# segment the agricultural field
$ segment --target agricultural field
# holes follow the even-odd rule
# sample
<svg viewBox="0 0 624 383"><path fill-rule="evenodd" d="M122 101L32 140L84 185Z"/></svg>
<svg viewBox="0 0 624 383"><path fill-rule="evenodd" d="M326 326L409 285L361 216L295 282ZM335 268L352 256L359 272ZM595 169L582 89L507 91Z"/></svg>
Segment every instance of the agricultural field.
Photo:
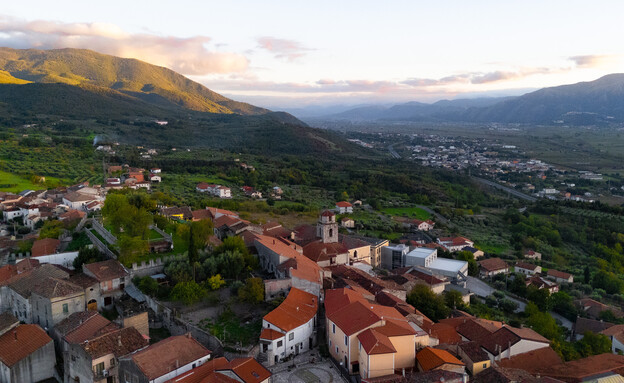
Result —
<svg viewBox="0 0 624 383"><path fill-rule="evenodd" d="M421 208L417 207L391 207L387 208L383 208L381 211L384 213L391 215L418 219L421 220L427 220L431 218L431 214Z"/></svg>

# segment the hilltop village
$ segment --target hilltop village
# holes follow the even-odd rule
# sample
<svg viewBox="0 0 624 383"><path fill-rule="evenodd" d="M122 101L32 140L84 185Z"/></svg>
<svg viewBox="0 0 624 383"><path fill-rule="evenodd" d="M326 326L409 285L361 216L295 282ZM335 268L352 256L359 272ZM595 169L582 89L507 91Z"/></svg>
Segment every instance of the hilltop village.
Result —
<svg viewBox="0 0 624 383"><path fill-rule="evenodd" d="M405 231L395 239L364 236L357 231L357 213L371 209L364 201L337 201L312 218L287 227L275 220L256 222L239 212L208 206L196 210L189 206L157 205L149 193L166 175L160 170L111 165L104 185L81 184L47 190L26 190L18 194L0 193L2 220L0 246L0 382L61 381L65 382L148 383L349 381L354 382L624 382L624 311L588 297L564 301L561 292L579 283L570 271L542 268L542 254L532 249L523 249L522 258L512 262L483 251L469 238L436 228L439 215L423 219L396 216L391 219ZM247 199L281 199L284 191L278 184L265 191L243 186L240 190L200 181L192 192L228 200L235 194ZM502 312L508 320L493 319ZM551 334L565 327L565 335ZM559 315L563 306L571 315Z"/></svg>

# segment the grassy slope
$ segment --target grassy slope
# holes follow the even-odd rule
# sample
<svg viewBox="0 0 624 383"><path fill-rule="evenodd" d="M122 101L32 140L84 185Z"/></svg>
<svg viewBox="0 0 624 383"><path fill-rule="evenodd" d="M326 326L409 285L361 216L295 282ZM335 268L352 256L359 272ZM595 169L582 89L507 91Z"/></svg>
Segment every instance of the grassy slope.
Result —
<svg viewBox="0 0 624 383"><path fill-rule="evenodd" d="M8 48L0 48L0 69L10 73L11 77L25 81L41 83L62 83L81 86L88 85L112 89L163 104L177 105L192 110L215 113L266 114L268 110L229 99L169 69L153 65L134 59L126 59L80 49L38 50L16 50Z"/></svg>

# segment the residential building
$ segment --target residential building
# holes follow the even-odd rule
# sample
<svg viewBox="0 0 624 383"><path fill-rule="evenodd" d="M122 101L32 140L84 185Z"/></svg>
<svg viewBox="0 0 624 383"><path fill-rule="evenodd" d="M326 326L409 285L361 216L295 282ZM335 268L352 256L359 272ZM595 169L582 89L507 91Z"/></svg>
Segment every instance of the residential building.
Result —
<svg viewBox="0 0 624 383"><path fill-rule="evenodd" d="M99 296L98 309L107 308L111 308L115 299L123 295L124 289L127 284L131 283L130 279L130 275L123 265L116 260L108 260L104 261L98 262L83 265L83 273L93 278L98 281L100 291Z"/></svg>
<svg viewBox="0 0 624 383"><path fill-rule="evenodd" d="M548 280L537 275L534 275L526 280L526 287L533 286L539 289L547 289L551 294L555 293L559 291L559 285L555 282Z"/></svg>
<svg viewBox="0 0 624 383"><path fill-rule="evenodd" d="M382 239L360 236L352 236L353 238L357 238L366 242L370 245L370 263L372 267L377 268L382 267L381 262L381 256L383 248L389 245L389 241L386 239Z"/></svg>
<svg viewBox="0 0 624 383"><path fill-rule="evenodd" d="M478 342L470 341L464 342L457 345L457 353L460 359L465 363L466 367L473 377L491 366L491 361L488 355L480 346Z"/></svg>
<svg viewBox="0 0 624 383"><path fill-rule="evenodd" d="M353 205L350 203L346 201L341 201L336 203L335 207L335 211L339 214L352 213L353 211Z"/></svg>
<svg viewBox="0 0 624 383"><path fill-rule="evenodd" d="M555 282L560 283L573 283L574 279L573 280L573 275L568 273L552 269L549 269L547 273L547 277L554 280Z"/></svg>
<svg viewBox="0 0 624 383"><path fill-rule="evenodd" d="M355 228L355 221L352 219L348 217L345 217L341 219L341 227L346 228Z"/></svg>
<svg viewBox="0 0 624 383"><path fill-rule="evenodd" d="M318 306L318 296L292 287L285 300L274 310L263 317L262 332L260 336L261 346L261 352L266 353L268 362L272 365L287 357L311 350L316 343L316 325Z"/></svg>
<svg viewBox="0 0 624 383"><path fill-rule="evenodd" d="M537 265L524 262L517 262L514 268L516 273L520 273L526 275L532 275L539 274L543 271L541 267Z"/></svg>
<svg viewBox="0 0 624 383"><path fill-rule="evenodd" d="M119 377L121 382L144 383L163 383L180 375L209 361L212 352L203 346L188 333L187 335L175 336L170 337L139 351L121 358L119 362Z"/></svg>
<svg viewBox="0 0 624 383"><path fill-rule="evenodd" d="M462 251L467 251L473 254L474 259L477 260L485 255L483 251L470 246L462 248Z"/></svg>
<svg viewBox="0 0 624 383"><path fill-rule="evenodd" d="M67 350L64 354L64 377L66 382L116 383L121 382L134 382L119 374L120 368L120 359L147 347L149 343L136 329L130 327L107 332L101 335L83 336L79 333L75 336L76 340L67 342ZM74 333L81 331L77 329Z"/></svg>
<svg viewBox="0 0 624 383"><path fill-rule="evenodd" d="M327 290L325 297L326 327L329 351L331 356L351 374L359 374L363 377L379 374L387 376L389 369L413 368L414 364L414 354L416 346L416 330L409 325L405 317L394 308L375 304L365 299L363 295L351 289L344 288L340 289ZM380 339L385 346L376 347L376 343ZM365 331L369 329L375 329L374 333Z"/></svg>
<svg viewBox="0 0 624 383"><path fill-rule="evenodd" d="M467 238L463 237L442 237L438 238L437 242L451 252L460 251L467 247L474 247L474 242Z"/></svg>
<svg viewBox="0 0 624 383"><path fill-rule="evenodd" d="M460 373L465 373L465 364L451 354L446 350L427 347L418 352L416 355L418 370L425 372L438 369Z"/></svg>
<svg viewBox="0 0 624 383"><path fill-rule="evenodd" d="M85 307L85 296L84 289L66 280L49 277L36 282L32 289L31 299L32 315L32 322L38 324L48 331L53 328L55 324L65 319L74 313L84 311Z"/></svg>
<svg viewBox="0 0 624 383"><path fill-rule="evenodd" d="M53 340L38 325L30 324L19 325L19 321L10 314L6 313L0 315L0 382L7 383L37 382L54 378L56 359Z"/></svg>
<svg viewBox="0 0 624 383"><path fill-rule="evenodd" d="M246 383L268 383L272 374L254 359L249 357L245 358L238 358L228 362L227 358L221 357L209 361L200 366L193 369L188 372L166 382L167 383L233 383L237 382Z"/></svg>
<svg viewBox="0 0 624 383"><path fill-rule="evenodd" d="M622 377L620 373L624 367L624 356L611 354L600 354L585 358L571 361L545 368L538 372L543 376L552 378L567 382L589 382L606 383L611 381L620 382Z"/></svg>
<svg viewBox="0 0 624 383"><path fill-rule="evenodd" d="M524 253L524 257L528 259L539 260L543 259L542 258L542 254L533 250L528 250L528 251Z"/></svg>
<svg viewBox="0 0 624 383"><path fill-rule="evenodd" d="M477 339L484 351L488 353L489 358L493 362L542 348L550 347L550 341L533 330L529 328L516 328L509 326L504 326L488 336Z"/></svg>
<svg viewBox="0 0 624 383"><path fill-rule="evenodd" d="M347 249L348 255L348 261L350 265L359 262L364 262L370 265L372 260L370 259L371 253L370 245L368 242L352 236L339 234L338 241Z"/></svg>
<svg viewBox="0 0 624 383"><path fill-rule="evenodd" d="M600 330L600 334L606 335L611 340L612 346L612 353L616 354L620 354L620 355L624 353L624 325L613 325L601 331Z"/></svg>
<svg viewBox="0 0 624 383"><path fill-rule="evenodd" d="M69 317L56 324L50 334L55 341L57 349L61 356L69 350L69 345L73 343L82 343L97 336L110 332L118 330L119 326L111 322L95 311L83 311L71 314Z"/></svg>
<svg viewBox="0 0 624 383"><path fill-rule="evenodd" d="M497 361L496 364L501 367L510 368L517 368L525 370L532 374L540 374L540 371L547 369L552 366L556 366L564 362L563 361L559 354L550 347L544 347L508 358Z"/></svg>
<svg viewBox="0 0 624 383"><path fill-rule="evenodd" d="M47 238L39 240L34 242L31 251L31 257L39 257L43 256L57 253L60 246L60 240L53 238Z"/></svg>
<svg viewBox="0 0 624 383"><path fill-rule="evenodd" d="M480 267L480 275L483 279L483 277L491 277L498 274L509 274L509 265L503 260L499 258L489 258L478 262Z"/></svg>

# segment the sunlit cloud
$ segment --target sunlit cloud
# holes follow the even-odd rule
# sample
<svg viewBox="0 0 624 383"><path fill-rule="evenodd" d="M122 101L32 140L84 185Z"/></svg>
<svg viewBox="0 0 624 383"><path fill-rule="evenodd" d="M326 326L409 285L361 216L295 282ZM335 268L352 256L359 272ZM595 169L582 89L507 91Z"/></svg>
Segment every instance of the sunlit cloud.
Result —
<svg viewBox="0 0 624 383"><path fill-rule="evenodd" d="M569 57L569 60L573 61L576 66L583 68L593 68L603 66L607 64L611 64L618 60L619 56L615 55L582 55L576 56Z"/></svg>
<svg viewBox="0 0 624 383"><path fill-rule="evenodd" d="M257 38L258 47L267 51L273 54L275 58L281 59L285 59L288 61L293 61L304 56L310 49L305 47L299 42L293 40L281 39L267 36Z"/></svg>
<svg viewBox="0 0 624 383"><path fill-rule="evenodd" d="M154 64L164 66L186 75L204 75L208 74L242 72L248 68L249 63L246 57L237 53L216 51L209 48L212 38L205 36L182 37L163 36L147 33L128 33L114 24L102 23L66 23L40 20L28 21L0 16L0 45L15 48L57 49L62 48L82 48L122 57L139 59Z"/></svg>

